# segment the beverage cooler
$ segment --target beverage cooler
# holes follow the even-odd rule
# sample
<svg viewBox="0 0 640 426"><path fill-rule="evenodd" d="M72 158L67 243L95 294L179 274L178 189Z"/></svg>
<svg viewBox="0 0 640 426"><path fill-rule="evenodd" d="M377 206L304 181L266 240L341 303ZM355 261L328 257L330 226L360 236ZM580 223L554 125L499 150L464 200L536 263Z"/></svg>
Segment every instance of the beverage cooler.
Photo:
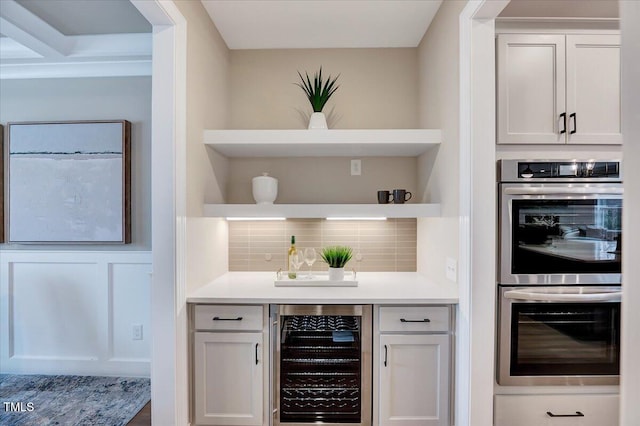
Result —
<svg viewBox="0 0 640 426"><path fill-rule="evenodd" d="M276 359L274 375L275 391L274 424L295 426L312 424L333 425L371 425L371 360L372 310L370 305L279 305L277 312L277 326Z"/></svg>

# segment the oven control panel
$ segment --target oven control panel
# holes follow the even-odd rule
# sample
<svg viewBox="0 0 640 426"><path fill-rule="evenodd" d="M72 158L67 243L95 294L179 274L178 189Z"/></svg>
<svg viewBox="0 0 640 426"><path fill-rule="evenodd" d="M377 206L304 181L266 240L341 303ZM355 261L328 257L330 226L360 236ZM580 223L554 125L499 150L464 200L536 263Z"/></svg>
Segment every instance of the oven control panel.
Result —
<svg viewBox="0 0 640 426"><path fill-rule="evenodd" d="M552 181L613 181L618 182L622 181L621 165L621 161L591 161L527 160L501 160L499 163L500 182Z"/></svg>

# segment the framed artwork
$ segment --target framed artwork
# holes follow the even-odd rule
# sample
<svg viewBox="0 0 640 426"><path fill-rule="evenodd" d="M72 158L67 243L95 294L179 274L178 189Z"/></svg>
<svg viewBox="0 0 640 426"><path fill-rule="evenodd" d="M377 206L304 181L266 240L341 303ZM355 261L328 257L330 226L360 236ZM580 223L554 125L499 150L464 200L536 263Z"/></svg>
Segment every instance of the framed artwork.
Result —
<svg viewBox="0 0 640 426"><path fill-rule="evenodd" d="M130 124L127 120L113 121L33 122L17 122L8 124L8 241L18 243L131 243L131 197Z"/></svg>
<svg viewBox="0 0 640 426"><path fill-rule="evenodd" d="M4 133L4 129L2 125L0 125L0 243L3 243L5 234L4 232L5 228L5 214L4 191L4 146L3 141Z"/></svg>

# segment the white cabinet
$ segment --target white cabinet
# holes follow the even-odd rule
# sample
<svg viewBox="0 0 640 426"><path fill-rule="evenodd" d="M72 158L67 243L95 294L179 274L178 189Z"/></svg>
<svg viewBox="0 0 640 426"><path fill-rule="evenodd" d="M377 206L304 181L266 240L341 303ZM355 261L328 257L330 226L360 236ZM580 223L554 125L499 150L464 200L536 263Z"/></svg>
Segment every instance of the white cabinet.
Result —
<svg viewBox="0 0 640 426"><path fill-rule="evenodd" d="M594 426L618 426L619 411L618 407L619 401L618 395L610 394L590 394L572 395L563 394L559 395L496 395L495 400L495 426Z"/></svg>
<svg viewBox="0 0 640 426"><path fill-rule="evenodd" d="M195 305L195 331L193 335L194 415L195 425L249 426L260 426L267 423L264 411L267 405L268 349L268 339L265 335L262 306L235 306Z"/></svg>
<svg viewBox="0 0 640 426"><path fill-rule="evenodd" d="M502 144L617 144L621 143L620 116L620 37L616 35L504 34L500 34L497 39L497 88L498 122L497 143Z"/></svg>
<svg viewBox="0 0 640 426"><path fill-rule="evenodd" d="M373 414L378 426L448 426L450 422L451 339L449 334L450 328L450 307L379 307L377 322L378 327L377 348L374 358L377 375L375 373L374 402L377 398L377 412Z"/></svg>

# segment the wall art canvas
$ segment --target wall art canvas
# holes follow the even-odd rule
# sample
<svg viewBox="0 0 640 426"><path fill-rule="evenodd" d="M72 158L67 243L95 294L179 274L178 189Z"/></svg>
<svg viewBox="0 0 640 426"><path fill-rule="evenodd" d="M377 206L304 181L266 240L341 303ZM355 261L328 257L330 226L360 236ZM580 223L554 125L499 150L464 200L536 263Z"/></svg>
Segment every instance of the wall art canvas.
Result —
<svg viewBox="0 0 640 426"><path fill-rule="evenodd" d="M10 242L23 243L130 243L130 123L126 121L41 122L8 123L9 188L8 193L9 215L8 238Z"/></svg>
<svg viewBox="0 0 640 426"><path fill-rule="evenodd" d="M4 129L2 125L0 125L0 243L4 242L5 232L4 234L5 224L5 214L4 191L4 146L3 141L4 133Z"/></svg>

